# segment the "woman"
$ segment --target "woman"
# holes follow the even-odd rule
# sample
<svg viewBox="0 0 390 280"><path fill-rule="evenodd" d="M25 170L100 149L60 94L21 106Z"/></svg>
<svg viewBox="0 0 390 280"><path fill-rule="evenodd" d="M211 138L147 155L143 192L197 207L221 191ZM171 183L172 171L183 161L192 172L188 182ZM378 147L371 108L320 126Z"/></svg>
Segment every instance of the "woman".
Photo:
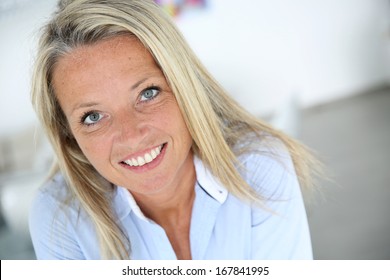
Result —
<svg viewBox="0 0 390 280"><path fill-rule="evenodd" d="M56 154L56 162L50 179L38 194L31 211L30 230L37 257L44 259L98 259L103 258L136 259L312 259L310 239L305 211L299 186L311 186L309 165L314 161L301 145L250 115L230 98L199 62L168 17L152 1L138 0L107 1L95 0L76 0L60 3L58 11L43 31L34 73L32 99L34 107L47 133Z"/></svg>

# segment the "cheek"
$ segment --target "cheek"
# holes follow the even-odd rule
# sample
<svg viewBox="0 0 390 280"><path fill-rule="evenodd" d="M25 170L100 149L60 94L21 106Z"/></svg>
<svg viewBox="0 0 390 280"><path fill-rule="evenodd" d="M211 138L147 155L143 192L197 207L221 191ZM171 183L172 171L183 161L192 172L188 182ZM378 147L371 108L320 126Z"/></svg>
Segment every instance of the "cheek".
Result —
<svg viewBox="0 0 390 280"><path fill-rule="evenodd" d="M183 136L187 134L188 130L183 117L179 108L175 102L172 102L172 103L153 117L154 121L156 127L165 128L166 131L170 131L172 133L178 134Z"/></svg>
<svg viewBox="0 0 390 280"><path fill-rule="evenodd" d="M78 141L80 148L86 157L90 162L93 166L101 166L105 164L109 159L110 151L110 146L109 141L105 140L104 137L100 137L102 138L86 139L79 139Z"/></svg>
<svg viewBox="0 0 390 280"><path fill-rule="evenodd" d="M177 107L174 114L171 114L171 118L168 124L168 125L172 130L176 137L180 139L184 144L185 145L191 145L192 143L192 138L186 124L182 115L178 107Z"/></svg>

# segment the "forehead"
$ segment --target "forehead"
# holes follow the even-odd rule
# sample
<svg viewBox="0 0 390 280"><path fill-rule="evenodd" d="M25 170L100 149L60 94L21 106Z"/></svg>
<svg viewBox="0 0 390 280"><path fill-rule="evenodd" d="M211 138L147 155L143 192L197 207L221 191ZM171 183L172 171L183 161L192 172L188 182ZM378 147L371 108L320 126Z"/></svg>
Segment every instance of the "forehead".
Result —
<svg viewBox="0 0 390 280"><path fill-rule="evenodd" d="M109 59L111 60L115 57L122 58L122 59L126 58L130 60L137 60L141 61L150 60L154 61L148 50L144 46L135 36L127 35L121 35L119 36L111 37L95 43L79 46L75 48L69 53L65 55L58 60L57 64L65 64L69 62L73 65L84 65L92 60L96 60L100 61Z"/></svg>
<svg viewBox="0 0 390 280"><path fill-rule="evenodd" d="M56 92L62 86L68 86L74 83L80 84L82 81L86 82L98 77L103 78L109 78L121 76L125 72L134 74L160 70L156 64L152 56L136 36L122 35L100 41L96 43L87 45L79 46L75 48L69 53L59 58L53 69L52 81Z"/></svg>

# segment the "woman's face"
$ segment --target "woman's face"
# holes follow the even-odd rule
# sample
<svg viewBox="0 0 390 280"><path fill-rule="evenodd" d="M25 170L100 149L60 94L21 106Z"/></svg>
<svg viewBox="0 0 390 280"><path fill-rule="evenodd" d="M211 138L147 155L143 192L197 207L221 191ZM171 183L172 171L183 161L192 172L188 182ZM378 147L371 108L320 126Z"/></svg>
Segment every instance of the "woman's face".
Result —
<svg viewBox="0 0 390 280"><path fill-rule="evenodd" d="M174 96L161 71L150 54L135 37L121 36L108 39L92 45L79 47L59 60L54 69L53 82L56 95L69 123L70 129L83 153L100 174L112 183L125 187L135 193L144 194L154 194L168 187L178 187L193 165L191 149L192 141Z"/></svg>

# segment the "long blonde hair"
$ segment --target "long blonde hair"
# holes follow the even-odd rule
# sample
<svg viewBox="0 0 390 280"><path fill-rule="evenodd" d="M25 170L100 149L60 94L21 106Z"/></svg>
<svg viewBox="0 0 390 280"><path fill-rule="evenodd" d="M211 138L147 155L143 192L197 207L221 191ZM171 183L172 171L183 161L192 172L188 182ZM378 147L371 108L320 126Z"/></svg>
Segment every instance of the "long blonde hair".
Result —
<svg viewBox="0 0 390 280"><path fill-rule="evenodd" d="M129 258L130 242L116 222L110 202L113 186L100 176L81 151L68 126L67 120L58 103L51 83L52 73L58 59L70 53L79 46L93 44L107 38L126 34L137 37L150 52L163 72L175 96L184 119L193 139L193 152L207 165L210 170L226 187L234 195L248 201L257 201L262 200L244 180L239 173L237 156L248 151L249 147L235 148L244 134L256 134L265 145L272 145L271 139L277 138L285 145L292 157L296 172L302 187L311 186L311 173L314 169L308 167L316 162L302 145L253 116L238 105L211 76L193 53L171 20L153 1L141 0L70 0L60 2L58 10L48 24L44 27L35 64L32 89L32 103L54 149L56 156L56 164L53 172L61 171L69 186L73 198L77 199L94 222L99 238L102 258Z"/></svg>

